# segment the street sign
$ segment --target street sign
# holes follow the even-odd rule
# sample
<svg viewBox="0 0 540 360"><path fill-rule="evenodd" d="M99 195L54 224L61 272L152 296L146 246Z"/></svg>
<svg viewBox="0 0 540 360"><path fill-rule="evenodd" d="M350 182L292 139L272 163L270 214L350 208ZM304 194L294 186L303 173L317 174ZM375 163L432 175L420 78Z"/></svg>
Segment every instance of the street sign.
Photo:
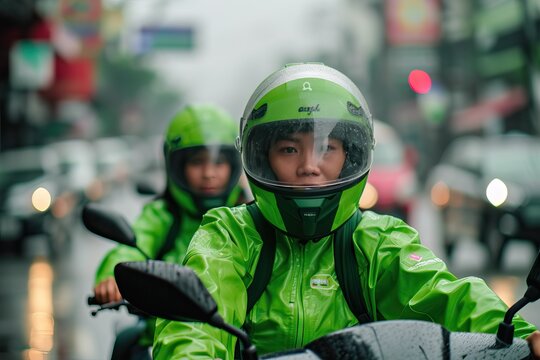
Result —
<svg viewBox="0 0 540 360"><path fill-rule="evenodd" d="M10 81L14 89L40 89L49 85L52 79L53 73L53 52L50 43L40 41L26 40L21 40L13 45L10 54Z"/></svg>
<svg viewBox="0 0 540 360"><path fill-rule="evenodd" d="M192 27L182 26L146 26L141 28L139 35L139 45L138 52L142 53L160 50L191 50L194 46L194 30Z"/></svg>

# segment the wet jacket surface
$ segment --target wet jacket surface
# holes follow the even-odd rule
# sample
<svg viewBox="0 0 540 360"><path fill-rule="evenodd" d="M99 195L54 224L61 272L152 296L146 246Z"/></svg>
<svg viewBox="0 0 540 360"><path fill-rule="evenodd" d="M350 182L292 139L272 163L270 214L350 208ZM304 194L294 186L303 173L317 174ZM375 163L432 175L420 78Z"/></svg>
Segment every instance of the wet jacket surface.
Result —
<svg viewBox="0 0 540 360"><path fill-rule="evenodd" d="M165 244L169 230L174 220L173 215L168 208L165 200L158 199L145 204L141 213L132 226L136 239L138 247L152 258L155 258ZM106 254L98 268L96 273L95 284L96 284L110 277L114 277L114 266L120 262L129 261L143 261L147 259L136 249L125 245L118 245ZM200 224L200 220L187 215L181 211L180 227L175 240L173 248L164 255L162 260L172 262L181 263L186 253L191 238Z"/></svg>
<svg viewBox="0 0 540 360"><path fill-rule="evenodd" d="M355 325L357 321L348 306L336 279L332 236L304 244L293 238L278 233L275 262L269 285L246 319L247 289L253 277L262 245L262 241L247 210L244 205L234 208L220 208L209 211L204 217L201 226L192 239L184 264L195 270L218 304L218 310L225 321L238 327L244 325L260 354L300 347L328 333ZM481 279L473 277L459 279L449 272L444 262L421 244L416 230L396 218L367 211L353 234L353 239L364 298L371 318L377 321L383 320L410 319L432 321L443 325L450 331L480 332L495 333L507 307ZM157 319L153 351L154 359L199 358L233 359L236 339L223 331L201 323L184 323ZM515 336L524 338L535 330L534 326L517 318L514 322Z"/></svg>
<svg viewBox="0 0 540 360"><path fill-rule="evenodd" d="M158 199L150 202L145 205L141 213L132 226L136 239L138 247L152 258L156 258L167 241L167 236L174 220L174 215L169 209L166 201L162 199ZM200 220L181 212L180 217L180 227L172 248L164 254L162 260L170 262L181 263L186 253L190 240L200 224ZM143 261L147 259L136 249L125 245L118 245L107 253L96 271L95 284L114 276L114 268L117 263L128 261ZM145 333L138 343L143 346L148 346L152 345L154 326L154 318L147 321L147 327Z"/></svg>

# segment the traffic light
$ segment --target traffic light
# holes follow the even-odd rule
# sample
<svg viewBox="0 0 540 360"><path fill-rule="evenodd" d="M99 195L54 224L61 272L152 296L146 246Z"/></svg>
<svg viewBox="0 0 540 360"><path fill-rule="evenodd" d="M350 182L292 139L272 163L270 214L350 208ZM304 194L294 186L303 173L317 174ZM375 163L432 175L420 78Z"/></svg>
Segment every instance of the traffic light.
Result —
<svg viewBox="0 0 540 360"><path fill-rule="evenodd" d="M425 94L429 92L431 88L432 82L430 76L425 71L419 70L413 70L409 73L408 80L409 85L413 91L419 94Z"/></svg>

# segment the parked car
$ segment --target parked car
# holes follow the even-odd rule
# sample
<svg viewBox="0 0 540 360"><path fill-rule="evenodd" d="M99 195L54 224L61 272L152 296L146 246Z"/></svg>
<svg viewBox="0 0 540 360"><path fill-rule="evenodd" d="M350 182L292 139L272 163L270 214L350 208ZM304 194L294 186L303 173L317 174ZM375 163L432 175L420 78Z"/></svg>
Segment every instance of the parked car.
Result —
<svg viewBox="0 0 540 360"><path fill-rule="evenodd" d="M368 177L368 181L360 202L360 209L371 209L378 212L393 215L408 220L409 215L419 188L417 173L415 168L417 155L413 148L405 145L394 128L389 125L378 120L374 120L374 134L376 142L373 163Z"/></svg>
<svg viewBox="0 0 540 360"><path fill-rule="evenodd" d="M73 194L64 189L59 160L56 153L52 150L40 147L28 147L3 151L0 156L0 247L3 251L20 254L25 250L25 242L28 237L36 235L44 235L51 255L55 256L61 253L68 245L71 232L73 210L75 205Z"/></svg>
<svg viewBox="0 0 540 360"><path fill-rule="evenodd" d="M500 266L505 246L510 239L522 239L532 241L538 249L540 245L540 138L521 134L508 134L486 138L471 136L456 139L446 149L439 164L432 169L427 179L426 184L433 203L439 207L442 220L442 230L447 254L450 258L457 241L466 238L472 238L485 245L493 260L493 266Z"/></svg>

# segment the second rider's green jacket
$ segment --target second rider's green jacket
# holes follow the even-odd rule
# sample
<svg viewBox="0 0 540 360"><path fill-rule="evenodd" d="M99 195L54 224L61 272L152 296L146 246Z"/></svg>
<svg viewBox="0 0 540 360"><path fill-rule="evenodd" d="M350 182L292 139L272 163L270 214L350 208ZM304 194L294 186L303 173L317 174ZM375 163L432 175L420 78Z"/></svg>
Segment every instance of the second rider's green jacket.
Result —
<svg viewBox="0 0 540 360"><path fill-rule="evenodd" d="M201 226L192 239L184 264L195 270L218 304L218 311L227 322L238 327L245 325L260 354L301 347L309 342L330 332L355 325L357 321L347 304L337 281L334 266L332 236L302 244L296 239L278 234L275 263L272 276L265 292L246 318L247 288L252 280L262 245L262 241L246 208L243 204L235 208L220 208L209 211L204 217ZM353 235L362 288L370 316L375 320L408 319L426 320L442 324L451 331L462 331L495 333L507 307L481 279L472 277L457 279L440 259L420 243L417 231L397 218L367 211L363 216ZM157 319L153 352L155 359L200 358L233 359L236 339L225 332L204 324L175 322ZM524 337L533 332L536 328L519 318L514 321L517 337Z"/></svg>
<svg viewBox="0 0 540 360"><path fill-rule="evenodd" d="M145 205L142 212L133 224L132 228L135 234L138 247L153 259L157 256L165 244L169 230L173 224L174 216L164 199L160 199L149 202ZM192 236L200 225L200 218L195 218L188 215L184 212L180 212L180 227L175 239L174 245L169 251L165 253L162 260L170 262L182 262ZM104 258L98 268L95 281L96 284L104 280L109 277L114 277L114 266L120 262L129 261L142 261L147 260L137 249L123 245L121 245L112 249Z"/></svg>
<svg viewBox="0 0 540 360"><path fill-rule="evenodd" d="M168 234L175 219L174 216L179 216L180 226L176 234L172 247L162 255L162 260L170 262L181 262L185 255L191 238L199 226L201 218L195 218L188 215L184 212L176 215L172 212L170 207L165 199L161 198L145 204L141 213L132 225L138 247L153 260L160 254L167 241ZM142 253L134 248L123 245L119 245L114 248L105 255L97 270L95 280L95 284L114 276L114 268L119 262L134 261L142 261L147 260ZM139 345L148 346L152 344L154 325L154 319L148 321L145 333L140 340Z"/></svg>

